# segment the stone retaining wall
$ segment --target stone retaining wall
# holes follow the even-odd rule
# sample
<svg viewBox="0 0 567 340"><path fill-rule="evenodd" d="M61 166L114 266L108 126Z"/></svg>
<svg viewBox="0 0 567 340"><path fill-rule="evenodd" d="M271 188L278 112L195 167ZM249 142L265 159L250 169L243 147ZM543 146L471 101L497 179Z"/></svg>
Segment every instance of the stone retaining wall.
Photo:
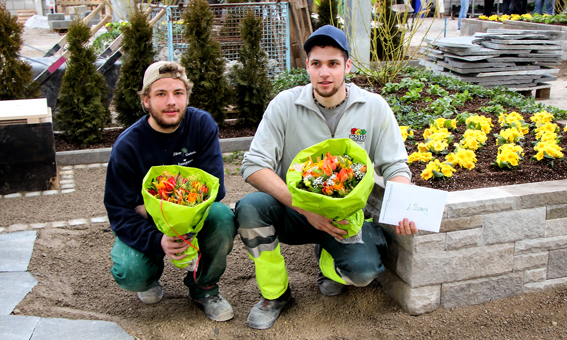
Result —
<svg viewBox="0 0 567 340"><path fill-rule="evenodd" d="M385 260L386 272L378 279L386 293L396 300L410 314L417 315L432 311L440 307L447 308L478 304L488 301L546 289L567 286L567 180L561 180L500 187L449 192L440 233L420 232L414 236L396 236L392 226L383 225L386 231L393 235L389 259ZM366 207L367 212L378 221L384 190L381 184L376 184Z"/></svg>

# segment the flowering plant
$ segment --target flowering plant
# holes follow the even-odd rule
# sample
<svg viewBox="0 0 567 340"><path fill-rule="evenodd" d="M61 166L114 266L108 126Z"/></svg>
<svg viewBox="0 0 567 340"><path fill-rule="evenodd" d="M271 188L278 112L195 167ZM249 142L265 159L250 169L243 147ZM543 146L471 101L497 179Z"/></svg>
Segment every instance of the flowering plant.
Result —
<svg viewBox="0 0 567 340"><path fill-rule="evenodd" d="M421 176L424 180L428 180L434 177L437 178L447 178L451 177L456 170L456 169L452 168L454 167L446 162L441 163L437 158L433 161L429 162L426 166L426 168L422 171Z"/></svg>
<svg viewBox="0 0 567 340"><path fill-rule="evenodd" d="M485 144L488 138L485 133L481 130L466 129L464 133L463 137L458 145L463 148L470 150L475 151Z"/></svg>
<svg viewBox="0 0 567 340"><path fill-rule="evenodd" d="M459 166L466 169L471 170L474 168L477 161L476 155L473 150L468 150L464 148L458 148L457 146L455 152L451 153L446 156L446 163L454 167Z"/></svg>
<svg viewBox="0 0 567 340"><path fill-rule="evenodd" d="M415 162L426 163L434 159L434 157L431 152L423 151L423 153L420 149L420 151L412 153L408 158L408 164L411 164Z"/></svg>
<svg viewBox="0 0 567 340"><path fill-rule="evenodd" d="M491 130L493 126L491 117L490 119L484 116L480 116L475 114L468 117L465 122L466 124L466 129L480 130L486 134L490 133Z"/></svg>
<svg viewBox="0 0 567 340"><path fill-rule="evenodd" d="M511 143L501 145L498 150L496 161L492 164L501 168L506 168L511 169L519 166L519 162L523 159L524 152L522 146Z"/></svg>
<svg viewBox="0 0 567 340"><path fill-rule="evenodd" d="M530 118L531 121L538 127L546 123L552 122L554 118L553 114L548 112L545 110L533 114Z"/></svg>
<svg viewBox="0 0 567 340"><path fill-rule="evenodd" d="M155 166L149 169L142 183L142 193L145 207L158 229L168 236L179 236L191 233L197 235L202 228L211 206L217 196L220 185L219 179L200 169L173 165L168 166ZM196 235L189 248L183 253L188 255L180 260L172 260L173 264L180 268L186 268L198 255L198 241Z"/></svg>
<svg viewBox="0 0 567 340"><path fill-rule="evenodd" d="M534 150L538 152L533 158L539 161L544 158L555 159L562 159L564 156L562 152L563 149L558 145L556 141L548 141L546 142L539 142L534 146Z"/></svg>
<svg viewBox="0 0 567 340"><path fill-rule="evenodd" d="M406 141L409 137L409 139L413 139L414 137L414 131L408 126L399 126L403 141Z"/></svg>
<svg viewBox="0 0 567 340"><path fill-rule="evenodd" d="M494 136L497 140L497 145L501 145L509 143L516 143L521 139L523 139L524 135L521 131L514 127L514 128L503 129L501 130L499 135L495 134L494 135Z"/></svg>
<svg viewBox="0 0 567 340"><path fill-rule="evenodd" d="M180 205L192 207L205 201L209 198L209 189L205 183L199 181L199 175L191 175L184 179L181 174L173 175L165 169L162 174L156 177L154 181L152 181L150 186L146 189L151 195L159 199Z"/></svg>

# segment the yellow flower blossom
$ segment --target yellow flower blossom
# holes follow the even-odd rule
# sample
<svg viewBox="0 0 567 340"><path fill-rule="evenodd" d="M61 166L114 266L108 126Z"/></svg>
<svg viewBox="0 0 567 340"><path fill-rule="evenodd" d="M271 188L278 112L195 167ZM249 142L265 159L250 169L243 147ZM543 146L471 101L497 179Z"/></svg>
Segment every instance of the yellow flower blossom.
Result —
<svg viewBox="0 0 567 340"><path fill-rule="evenodd" d="M545 157L550 158L559 159L563 158L562 148L558 144L554 142L538 142L534 148L534 150L539 152L533 157L539 161Z"/></svg>
<svg viewBox="0 0 567 340"><path fill-rule="evenodd" d="M498 15L492 15L487 19L490 21L498 21Z"/></svg>
<svg viewBox="0 0 567 340"><path fill-rule="evenodd" d="M493 128L492 119L484 116L473 115L469 117L466 120L467 129L474 129L483 131L486 134L490 133L492 126Z"/></svg>
<svg viewBox="0 0 567 340"><path fill-rule="evenodd" d="M448 120L450 119L440 118L439 118L434 121L434 123L435 127L439 129L444 128L451 129L455 129L457 128L456 123L456 119Z"/></svg>
<svg viewBox="0 0 567 340"><path fill-rule="evenodd" d="M447 140L441 139L432 139L425 143L427 150L428 150L435 153L439 153L444 151L448 148L448 144Z"/></svg>
<svg viewBox="0 0 567 340"><path fill-rule="evenodd" d="M484 145L487 139L486 135L482 130L477 130L467 129L464 134L463 138L460 142L461 147L466 149L475 151L482 145Z"/></svg>
<svg viewBox="0 0 567 340"><path fill-rule="evenodd" d="M516 121L520 121L524 122L523 119L524 119L522 115L514 111L508 114L501 114L498 119L499 124L505 127L510 127L512 123Z"/></svg>
<svg viewBox="0 0 567 340"><path fill-rule="evenodd" d="M552 132L543 132L543 133L540 137L536 138L541 142L555 142L557 145L558 141L558 138L556 133Z"/></svg>
<svg viewBox="0 0 567 340"><path fill-rule="evenodd" d="M507 168L511 169L515 167L519 166L519 162L523 159L524 152L522 147L512 143L504 144L498 148L498 153L495 164L501 168Z"/></svg>
<svg viewBox="0 0 567 340"><path fill-rule="evenodd" d="M474 151L469 150L461 148L459 148L453 153L451 153L446 156L446 162L452 164L453 167L459 166L466 169L471 170L474 168L477 161Z"/></svg>
<svg viewBox="0 0 567 340"><path fill-rule="evenodd" d="M549 122L548 122L539 126L534 130L536 133L536 138L539 140L543 134L548 133L555 133L559 132L559 128L557 124Z"/></svg>
<svg viewBox="0 0 567 340"><path fill-rule="evenodd" d="M408 163L411 164L415 162L426 163L430 161L434 158L431 152L415 152L408 156Z"/></svg>
<svg viewBox="0 0 567 340"><path fill-rule="evenodd" d="M488 18L488 17L484 15L480 15L478 18L478 19L483 20L487 20Z"/></svg>
<svg viewBox="0 0 567 340"><path fill-rule="evenodd" d="M517 14L513 14L510 16L510 20L514 21L522 19L521 18L521 16Z"/></svg>
<svg viewBox="0 0 567 340"><path fill-rule="evenodd" d="M508 20L510 19L510 15L505 15L507 14L503 15L499 18L499 21L503 21Z"/></svg>
<svg viewBox="0 0 567 340"><path fill-rule="evenodd" d="M424 130L423 136L424 140L426 140L430 138L430 136L436 133L443 133L447 135L448 136L452 133L450 133L447 128L438 128L434 126L430 126L430 128Z"/></svg>
<svg viewBox="0 0 567 340"><path fill-rule="evenodd" d="M424 180L428 180L433 177L440 178L446 178L451 177L454 172L456 171L451 165L446 162L441 163L437 158L427 164L425 169L422 171L421 176Z"/></svg>
<svg viewBox="0 0 567 340"><path fill-rule="evenodd" d="M539 126L549 122L552 122L554 118L554 115L550 113L545 110L544 110L534 114L530 119L531 121L535 123L536 126Z"/></svg>
<svg viewBox="0 0 567 340"><path fill-rule="evenodd" d="M418 152L421 153L426 153L427 151L427 147L424 143L420 143L416 146L418 147Z"/></svg>
<svg viewBox="0 0 567 340"><path fill-rule="evenodd" d="M523 14L521 15L522 19L531 19L532 17L532 15L528 13L527 14Z"/></svg>
<svg viewBox="0 0 567 340"><path fill-rule="evenodd" d="M523 138L523 136L522 132L515 128L511 128L507 129L504 129L500 131L499 137L500 137L504 139L506 143L514 143L518 142L519 139ZM506 144L499 141L499 145Z"/></svg>
<svg viewBox="0 0 567 340"><path fill-rule="evenodd" d="M406 141L408 137L411 139L414 137L414 131L408 126L399 126L400 129L403 141Z"/></svg>

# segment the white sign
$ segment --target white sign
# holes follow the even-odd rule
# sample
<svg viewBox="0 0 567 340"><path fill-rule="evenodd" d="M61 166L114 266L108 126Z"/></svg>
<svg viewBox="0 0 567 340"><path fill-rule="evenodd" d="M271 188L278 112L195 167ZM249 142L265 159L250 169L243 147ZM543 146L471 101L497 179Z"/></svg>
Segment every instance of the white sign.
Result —
<svg viewBox="0 0 567 340"><path fill-rule="evenodd" d="M396 225L405 218L407 218L415 223L418 230L424 230L434 232L439 232L446 200L447 196L447 192L413 185L388 181L386 185L385 192L382 204L379 222L385 224Z"/></svg>

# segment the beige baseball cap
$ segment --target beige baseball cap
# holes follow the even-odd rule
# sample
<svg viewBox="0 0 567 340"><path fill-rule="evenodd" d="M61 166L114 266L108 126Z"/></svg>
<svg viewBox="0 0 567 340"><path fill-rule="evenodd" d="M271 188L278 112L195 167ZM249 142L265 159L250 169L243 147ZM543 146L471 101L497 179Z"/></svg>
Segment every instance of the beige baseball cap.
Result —
<svg viewBox="0 0 567 340"><path fill-rule="evenodd" d="M175 62L165 61L159 61L152 64L146 69L143 80L143 89L145 89L158 80L164 78L177 78L182 80L186 82L188 81L185 71L184 67L179 64ZM161 68L166 65L170 65L171 64L177 64L180 71L174 72L160 72Z"/></svg>

